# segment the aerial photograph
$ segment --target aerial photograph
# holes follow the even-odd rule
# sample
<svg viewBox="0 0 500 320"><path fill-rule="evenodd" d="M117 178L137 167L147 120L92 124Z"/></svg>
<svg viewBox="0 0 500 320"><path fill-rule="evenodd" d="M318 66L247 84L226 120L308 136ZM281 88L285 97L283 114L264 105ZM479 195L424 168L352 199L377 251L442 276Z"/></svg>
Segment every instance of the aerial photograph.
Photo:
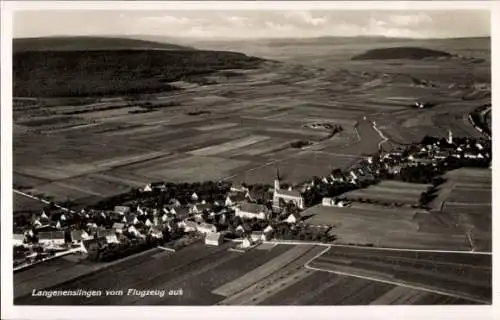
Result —
<svg viewBox="0 0 500 320"><path fill-rule="evenodd" d="M492 305L492 236L491 41L490 10L337 10L79 10L21 10L13 13L12 66L13 224L11 232L14 306L244 306Z"/></svg>

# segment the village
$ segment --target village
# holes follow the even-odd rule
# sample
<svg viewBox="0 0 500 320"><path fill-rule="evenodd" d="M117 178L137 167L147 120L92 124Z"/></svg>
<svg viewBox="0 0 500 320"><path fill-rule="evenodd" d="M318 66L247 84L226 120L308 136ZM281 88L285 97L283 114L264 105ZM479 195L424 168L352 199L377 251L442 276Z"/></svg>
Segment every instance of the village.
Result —
<svg viewBox="0 0 500 320"><path fill-rule="evenodd" d="M187 184L152 182L143 188L98 204L92 208L84 208L78 211L49 205L39 214L32 217L28 224L16 224L14 228L14 268L23 268L29 265L66 254L78 252L91 261L110 261L155 247L174 251L179 248L201 240L208 246L219 246L225 241L236 242L235 250L245 251L272 239L334 243L335 236L328 232L331 226L316 226L305 223L304 209L318 204L327 207L345 207L351 205L351 201L342 197L343 193L392 179L413 183L435 183L444 172L465 166L480 167L491 167L491 139L454 138L450 130L448 139L427 137L418 143L385 151L381 149L376 154L367 156L348 171L334 170L328 176L314 177L311 181L293 185L284 184L281 180L277 166L274 186L262 185L233 185L224 181ZM419 206L426 207L424 192Z"/></svg>

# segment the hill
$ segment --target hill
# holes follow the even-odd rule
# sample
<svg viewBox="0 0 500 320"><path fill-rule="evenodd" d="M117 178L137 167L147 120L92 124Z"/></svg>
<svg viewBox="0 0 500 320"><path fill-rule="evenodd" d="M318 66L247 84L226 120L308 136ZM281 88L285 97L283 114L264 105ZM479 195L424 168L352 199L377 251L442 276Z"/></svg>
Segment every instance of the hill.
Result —
<svg viewBox="0 0 500 320"><path fill-rule="evenodd" d="M131 49L145 49L168 50L193 50L195 48L167 43L161 43L153 41L142 40L126 38L110 37L80 36L72 37L51 37L29 38L21 38L13 39L13 52L38 51L68 51L91 50L108 50Z"/></svg>
<svg viewBox="0 0 500 320"><path fill-rule="evenodd" d="M381 48L369 50L364 53L355 56L350 59L353 60L376 60L399 59L409 59L418 60L426 58L451 57L451 54L446 52L437 50L415 47L394 47L392 48Z"/></svg>
<svg viewBox="0 0 500 320"><path fill-rule="evenodd" d="M186 80L219 70L228 69L243 69L256 68L264 60L239 53L220 51L196 50L144 50L137 49L133 50L35 51L15 52L13 58L14 97L70 97L103 96L150 93L176 89L168 83L180 80Z"/></svg>

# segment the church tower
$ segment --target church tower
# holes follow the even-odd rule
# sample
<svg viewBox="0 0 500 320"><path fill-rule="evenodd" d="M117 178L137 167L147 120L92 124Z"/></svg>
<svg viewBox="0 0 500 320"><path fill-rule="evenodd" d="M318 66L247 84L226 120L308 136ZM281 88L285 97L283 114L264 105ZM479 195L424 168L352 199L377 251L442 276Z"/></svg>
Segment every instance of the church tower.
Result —
<svg viewBox="0 0 500 320"><path fill-rule="evenodd" d="M448 137L447 142L450 144L454 143L453 142L453 136L451 131L449 128L448 133Z"/></svg>
<svg viewBox="0 0 500 320"><path fill-rule="evenodd" d="M276 171L276 179L274 181L274 191L280 190L280 182L279 169L277 166Z"/></svg>

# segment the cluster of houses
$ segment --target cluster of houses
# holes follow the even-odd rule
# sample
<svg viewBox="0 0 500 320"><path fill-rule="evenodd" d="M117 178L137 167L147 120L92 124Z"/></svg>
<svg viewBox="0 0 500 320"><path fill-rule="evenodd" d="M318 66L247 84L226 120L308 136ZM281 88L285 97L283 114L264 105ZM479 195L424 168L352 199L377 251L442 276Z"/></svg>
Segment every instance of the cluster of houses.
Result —
<svg viewBox="0 0 500 320"><path fill-rule="evenodd" d="M220 226L225 224L230 218L238 217L242 220L259 220L264 229L260 231L247 230L243 224L233 230L242 237L242 247L247 248L253 246L256 242L269 240L273 236L272 219L291 224L298 224L302 219L300 212L305 205L302 193L316 186L314 181L304 184L300 190L286 189L281 188L278 172L272 191L272 200L269 205L257 203L247 187L232 186L224 201L209 203L202 199L194 192L188 205L182 205L177 199L172 199L161 209L143 207L117 206L113 210L107 211L84 210L80 212L62 211L56 215L57 219L50 219L45 210L39 215L32 218L31 225L20 233L14 233L13 239L14 245L30 246L37 243L44 248L62 249L78 246L84 251L93 243L109 244L118 243L129 237L140 238L151 237L161 239L167 233L179 230L186 232L195 232L204 235L206 245L221 245L227 231L221 230ZM461 159L491 159L491 147L475 140L462 139L458 142L454 141L451 130L446 141L438 140L428 144L420 144L415 148L397 149L368 157L361 163L347 172L336 171L320 179L323 184L348 183L359 185L364 181L374 180L383 168L393 174L399 174L402 168L422 164L436 165L441 160L451 156ZM351 204L347 201L326 197L322 199L322 206L337 207L345 207ZM165 183L151 183L142 188L145 193L165 189ZM287 215L285 206L291 203L297 209Z"/></svg>
<svg viewBox="0 0 500 320"><path fill-rule="evenodd" d="M368 157L347 172L337 170L326 176L320 178L322 184L348 183L359 187L364 182L370 182L375 180L379 177L382 170L394 175L399 175L402 168L423 165L431 165L436 167L439 162L450 157L458 159L491 159L491 152L490 147L487 143L470 139L454 139L451 130L449 130L447 139L434 139L433 143L415 145L408 147L396 148L388 152L384 152ZM331 207L343 207L350 206L350 202L345 201L334 198L326 197L322 199L321 205ZM302 192L310 189L316 187L314 180L303 185Z"/></svg>
<svg viewBox="0 0 500 320"><path fill-rule="evenodd" d="M223 241L225 232L218 229L218 225L225 222L233 215L243 220L254 219L267 221L271 219L271 214L274 209L279 207L282 202L292 202L299 208L303 208L304 201L300 192L289 189L285 190L280 189L280 184L277 178L274 193L272 210L265 205L255 203L247 187L233 187L223 203L209 203L200 199L196 193L192 194L190 204L183 206L178 200L173 199L160 210L154 208L122 206L115 206L113 210L108 211L82 210L78 212L62 211L57 219L51 219L45 210L39 215L32 217L31 225L22 233L14 233L14 245L31 246L36 244L46 249L58 249L63 250L72 247L80 246L84 253L94 243L104 244L119 243L128 237L141 238L151 237L162 238L166 232L170 232L174 229L180 229L186 232L196 232L204 235L206 245L220 245ZM270 239L273 230L270 225L260 232L247 230L240 224L235 230L243 237L243 246L250 247L258 241ZM144 187L143 192L149 192L159 188L164 188L164 184L152 183ZM297 223L300 219L300 215L296 213L289 215L285 221L289 223ZM218 208L218 212L214 212L214 208Z"/></svg>

